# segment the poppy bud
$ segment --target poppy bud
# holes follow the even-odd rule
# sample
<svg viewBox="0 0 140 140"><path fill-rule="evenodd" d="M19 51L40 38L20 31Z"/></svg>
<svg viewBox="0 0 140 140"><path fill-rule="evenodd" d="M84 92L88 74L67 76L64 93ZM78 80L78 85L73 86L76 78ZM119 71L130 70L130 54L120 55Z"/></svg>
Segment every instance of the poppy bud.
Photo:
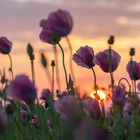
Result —
<svg viewBox="0 0 140 140"><path fill-rule="evenodd" d="M135 48L131 48L130 51L129 55L130 53L130 56L134 56L135 54Z"/></svg>
<svg viewBox="0 0 140 140"><path fill-rule="evenodd" d="M56 61L52 60L51 65L53 68L55 66L55 62Z"/></svg>
<svg viewBox="0 0 140 140"><path fill-rule="evenodd" d="M114 36L110 36L109 40L108 38L108 43L109 45L113 45L114 43Z"/></svg>
<svg viewBox="0 0 140 140"><path fill-rule="evenodd" d="M41 53L41 62L42 64L46 69L47 65L47 60L44 54L45 53Z"/></svg>
<svg viewBox="0 0 140 140"><path fill-rule="evenodd" d="M27 51L28 55L30 58L30 60L34 60L34 56L33 52L34 52L32 45L29 43L27 46Z"/></svg>

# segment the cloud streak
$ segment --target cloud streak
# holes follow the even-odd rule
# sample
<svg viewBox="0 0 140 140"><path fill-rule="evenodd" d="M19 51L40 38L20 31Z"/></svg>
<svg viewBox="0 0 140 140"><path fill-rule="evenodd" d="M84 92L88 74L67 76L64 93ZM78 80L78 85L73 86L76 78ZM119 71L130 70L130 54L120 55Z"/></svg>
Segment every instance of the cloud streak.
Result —
<svg viewBox="0 0 140 140"><path fill-rule="evenodd" d="M75 27L74 28L74 34L78 35L82 35L84 37L89 37L104 36L109 34L113 34L119 36L132 36L134 35L129 32L134 31L139 34L140 28L140 26L135 26L134 22L135 23L137 23L137 19L140 18L140 11L132 11L132 8L130 8L130 3L133 7L139 4L140 4L137 0L124 0L126 1L119 0L115 1L105 0L80 0L80 2L76 0L73 0L65 2L65 0L51 0L53 1L48 0L46 3L42 3L37 0L35 1L31 0L27 2L28 1L25 1L21 3L20 0L1 0L0 9L1 29L1 34L7 32L11 32L14 34L15 32L18 37L22 31L29 31L33 32L34 35L38 33L40 29L38 25L41 18L45 18L50 12L59 9L57 8L62 8L67 9L71 12L74 18ZM129 22L129 20L125 23L126 27L121 24L117 22L117 19L122 16L133 21ZM79 31L79 26L82 30Z"/></svg>

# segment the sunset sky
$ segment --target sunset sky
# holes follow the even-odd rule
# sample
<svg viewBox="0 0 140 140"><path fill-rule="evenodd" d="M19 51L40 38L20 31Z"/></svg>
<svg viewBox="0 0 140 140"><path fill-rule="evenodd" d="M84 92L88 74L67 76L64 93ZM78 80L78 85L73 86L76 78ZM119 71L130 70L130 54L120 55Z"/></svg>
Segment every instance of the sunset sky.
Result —
<svg viewBox="0 0 140 140"><path fill-rule="evenodd" d="M106 42L110 34L116 36L114 48L122 56L120 65L114 75L116 82L122 77L126 77L129 78L127 72L125 71L126 65L129 59L129 51L130 47L136 47L136 54L135 59L140 62L140 0L0 0L0 36L5 36L13 42L13 48L11 53L13 60L14 73L17 74L25 73L31 77L30 68L30 63L28 57L26 53L26 48L28 41L33 45L36 52L36 59L35 63L36 67L36 84L39 91L46 87L50 87L45 76L44 70L41 68L39 56L40 51L45 50L50 62L54 58L52 46L41 42L38 36L41 30L39 23L42 18L47 18L49 13L56 10L60 8L67 10L72 14L74 22L74 27L69 37L71 41L73 48L73 53L81 46L88 45L92 47L96 53L105 49L108 47ZM93 78L92 71L88 69L83 68L74 64L74 68L76 77L77 84L81 87L81 92L87 91L91 92L93 84ZM98 66L95 66L95 70L97 74L97 79L98 85L102 86L107 87L110 79L109 74L104 73L100 70ZM9 64L8 57L6 56L0 55L0 66L1 70L3 67L7 68ZM65 82L64 75L61 62L61 54L59 50L61 82L63 83L63 89L65 86ZM64 46L67 57L66 56L67 70L68 68L68 58L69 54L67 45L63 37L61 44Z"/></svg>

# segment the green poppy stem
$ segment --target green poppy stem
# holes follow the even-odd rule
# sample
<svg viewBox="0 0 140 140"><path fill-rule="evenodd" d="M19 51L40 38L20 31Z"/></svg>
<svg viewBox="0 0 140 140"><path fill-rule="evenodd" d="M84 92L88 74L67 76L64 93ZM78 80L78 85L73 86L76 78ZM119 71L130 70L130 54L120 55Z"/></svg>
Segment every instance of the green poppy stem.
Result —
<svg viewBox="0 0 140 140"><path fill-rule="evenodd" d="M123 77L123 78L120 79L118 83L118 87L123 79L124 80L127 82L127 83L129 87L129 94L131 94L131 85L127 79Z"/></svg>
<svg viewBox="0 0 140 140"><path fill-rule="evenodd" d="M61 45L58 43L59 48L60 47L62 54L62 59L63 67L65 75L66 82L66 86L68 86L68 81L66 68L65 63L65 56L64 51Z"/></svg>
<svg viewBox="0 0 140 140"><path fill-rule="evenodd" d="M132 81L134 82L134 92L136 95L136 80Z"/></svg>
<svg viewBox="0 0 140 140"><path fill-rule="evenodd" d="M114 85L114 79L112 71L110 74L111 80L111 85L113 91Z"/></svg>
<svg viewBox="0 0 140 140"><path fill-rule="evenodd" d="M52 91L53 99L55 99L54 90L54 67L52 67Z"/></svg>
<svg viewBox="0 0 140 140"><path fill-rule="evenodd" d="M112 71L112 59L111 52L112 50L110 45L109 48L109 69L111 80L111 84L112 90L113 92L114 84L114 79Z"/></svg>
<svg viewBox="0 0 140 140"><path fill-rule="evenodd" d="M35 85L35 73L34 64L34 60L31 60L31 69L32 77L33 85Z"/></svg>
<svg viewBox="0 0 140 140"><path fill-rule="evenodd" d="M8 54L8 55L10 62L10 66L9 70L11 73L12 79L12 81L14 77L13 70L13 66L12 59L10 54Z"/></svg>
<svg viewBox="0 0 140 140"><path fill-rule="evenodd" d="M68 44L70 53L69 61L69 65L72 76L73 80L75 83L76 85L76 82L73 68L73 64L72 61L73 63L72 59L73 51L72 50L72 46L70 41L68 37L66 35L66 40Z"/></svg>
<svg viewBox="0 0 140 140"><path fill-rule="evenodd" d="M96 78L96 74L93 67L92 66L92 70L94 77L94 88L97 95L97 91Z"/></svg>
<svg viewBox="0 0 140 140"><path fill-rule="evenodd" d="M56 46L54 45L53 49L54 47L54 54L56 65L56 69L55 67L56 71L56 80L58 87L58 89L61 93L61 89L60 78L60 74L59 76L60 72L59 74L58 60L58 55Z"/></svg>

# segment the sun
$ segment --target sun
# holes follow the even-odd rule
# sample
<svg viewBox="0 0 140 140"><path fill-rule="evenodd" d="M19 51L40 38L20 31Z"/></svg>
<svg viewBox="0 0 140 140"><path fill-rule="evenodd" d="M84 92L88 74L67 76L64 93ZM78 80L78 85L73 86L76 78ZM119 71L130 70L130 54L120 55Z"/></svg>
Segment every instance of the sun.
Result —
<svg viewBox="0 0 140 140"><path fill-rule="evenodd" d="M107 99L106 94L104 91L98 89L97 92L98 95L100 99L101 100L105 101ZM95 95L96 92L94 90L90 95L90 97L95 98L96 98Z"/></svg>

